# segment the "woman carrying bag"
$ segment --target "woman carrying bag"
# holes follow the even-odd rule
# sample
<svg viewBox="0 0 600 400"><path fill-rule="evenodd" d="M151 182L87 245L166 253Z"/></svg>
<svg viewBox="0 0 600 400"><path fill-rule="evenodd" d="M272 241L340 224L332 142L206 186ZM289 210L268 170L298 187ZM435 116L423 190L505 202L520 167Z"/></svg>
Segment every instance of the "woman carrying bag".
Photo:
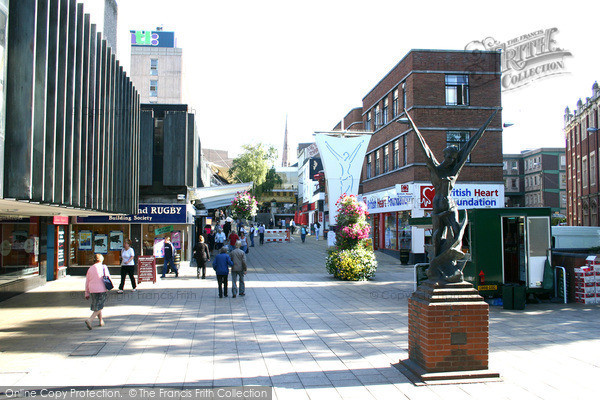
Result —
<svg viewBox="0 0 600 400"><path fill-rule="evenodd" d="M201 269L202 270L202 274L201 278L205 280L206 272L206 262L210 262L210 252L206 243L205 242L204 238L201 234L199 237L199 241L194 248L193 257L196 262L197 272L197 278L200 278Z"/></svg>
<svg viewBox="0 0 600 400"><path fill-rule="evenodd" d="M88 270L86 274L85 293L85 298L87 299L91 298L91 309L93 312L91 316L84 321L88 329L91 330L94 318L98 317L99 322L99 326L104 326L104 322L102 312L107 296L107 292L113 288L113 286L107 266L103 264L104 257L100 254L94 254L95 263Z"/></svg>

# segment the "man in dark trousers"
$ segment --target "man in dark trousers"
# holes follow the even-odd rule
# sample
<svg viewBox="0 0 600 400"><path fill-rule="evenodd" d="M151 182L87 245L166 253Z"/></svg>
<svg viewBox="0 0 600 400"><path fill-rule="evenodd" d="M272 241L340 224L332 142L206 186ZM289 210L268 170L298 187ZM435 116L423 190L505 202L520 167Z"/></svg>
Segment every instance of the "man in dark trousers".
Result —
<svg viewBox="0 0 600 400"><path fill-rule="evenodd" d="M161 278L165 278L165 275L170 267L175 273L178 278L178 271L175 265L174 261L174 257L175 249L170 240L170 236L166 236L164 243L164 264Z"/></svg>
<svg viewBox="0 0 600 400"><path fill-rule="evenodd" d="M261 224L258 229L259 237L259 242L262 246L264 243L265 228L264 224Z"/></svg>
<svg viewBox="0 0 600 400"><path fill-rule="evenodd" d="M228 297L227 288L228 283L228 279L229 267L233 266L233 262L230 257L227 251L226 247L222 247L219 254L214 258L213 263L213 268L216 273L218 284L218 290L219 298L222 298L223 296Z"/></svg>

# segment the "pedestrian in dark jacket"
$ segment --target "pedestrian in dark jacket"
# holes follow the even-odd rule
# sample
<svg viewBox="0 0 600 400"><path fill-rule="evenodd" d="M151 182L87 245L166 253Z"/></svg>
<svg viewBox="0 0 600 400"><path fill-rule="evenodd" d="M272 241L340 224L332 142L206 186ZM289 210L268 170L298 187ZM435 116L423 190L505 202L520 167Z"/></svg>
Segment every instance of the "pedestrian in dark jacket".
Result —
<svg viewBox="0 0 600 400"><path fill-rule="evenodd" d="M197 267L197 277L200 278L205 279L206 273L206 262L210 262L210 252L208 247L202 235L200 235L199 240L194 249L193 256L196 261Z"/></svg>
<svg viewBox="0 0 600 400"><path fill-rule="evenodd" d="M229 268L229 266L233 266L233 262L230 257L227 253L227 249L224 247L220 249L220 253L214 258L213 263L213 268L216 273L218 284L219 298L222 298L223 296L228 297L227 291Z"/></svg>
<svg viewBox="0 0 600 400"><path fill-rule="evenodd" d="M164 243L164 263L161 278L165 278L165 274L168 272L169 266L175 273L178 278L178 271L176 266L174 262L175 249L173 245L170 240L170 237L166 236Z"/></svg>

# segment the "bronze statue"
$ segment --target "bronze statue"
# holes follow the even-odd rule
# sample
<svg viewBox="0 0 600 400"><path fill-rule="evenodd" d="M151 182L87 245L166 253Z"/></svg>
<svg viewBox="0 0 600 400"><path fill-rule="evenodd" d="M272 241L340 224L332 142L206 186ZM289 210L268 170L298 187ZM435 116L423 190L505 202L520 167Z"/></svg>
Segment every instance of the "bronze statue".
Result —
<svg viewBox="0 0 600 400"><path fill-rule="evenodd" d="M460 150L455 146L449 146L444 149L444 162L439 163L406 110L404 112L418 139L421 148L425 154L427 167L430 171L431 181L435 189L433 204L432 222L433 228L432 236L433 248L433 258L430 254L430 265L427 271L429 279L437 281L450 283L463 281L463 274L464 262L459 265L458 260L463 259L465 254L461 251L461 242L468 219L466 211L463 221L459 222L458 208L451 194L459 174L470 154L497 113L497 108L482 127L469 140Z"/></svg>

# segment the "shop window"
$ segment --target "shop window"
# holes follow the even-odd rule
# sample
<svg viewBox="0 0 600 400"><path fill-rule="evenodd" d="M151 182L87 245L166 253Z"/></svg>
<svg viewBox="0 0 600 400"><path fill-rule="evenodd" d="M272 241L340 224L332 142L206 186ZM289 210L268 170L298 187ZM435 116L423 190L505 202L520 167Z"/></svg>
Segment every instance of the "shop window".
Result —
<svg viewBox="0 0 600 400"><path fill-rule="evenodd" d="M411 250L412 229L409 224L409 220L411 215L411 211L402 211L397 213L398 215L398 242L399 250Z"/></svg>
<svg viewBox="0 0 600 400"><path fill-rule="evenodd" d="M385 215L384 240L385 248L391 250L398 250L397 241L397 225L396 212L392 213L386 213Z"/></svg>
<svg viewBox="0 0 600 400"><path fill-rule="evenodd" d="M0 224L0 281L4 282L27 276L39 274L40 238L39 222L30 222L27 218L22 222L8 222Z"/></svg>
<svg viewBox="0 0 600 400"><path fill-rule="evenodd" d="M75 241L74 256L75 264L80 265L90 265L94 264L94 254L98 253L104 255L104 264L109 265L120 265L120 257L124 239L130 238L130 224L78 224L73 226L73 233Z"/></svg>

